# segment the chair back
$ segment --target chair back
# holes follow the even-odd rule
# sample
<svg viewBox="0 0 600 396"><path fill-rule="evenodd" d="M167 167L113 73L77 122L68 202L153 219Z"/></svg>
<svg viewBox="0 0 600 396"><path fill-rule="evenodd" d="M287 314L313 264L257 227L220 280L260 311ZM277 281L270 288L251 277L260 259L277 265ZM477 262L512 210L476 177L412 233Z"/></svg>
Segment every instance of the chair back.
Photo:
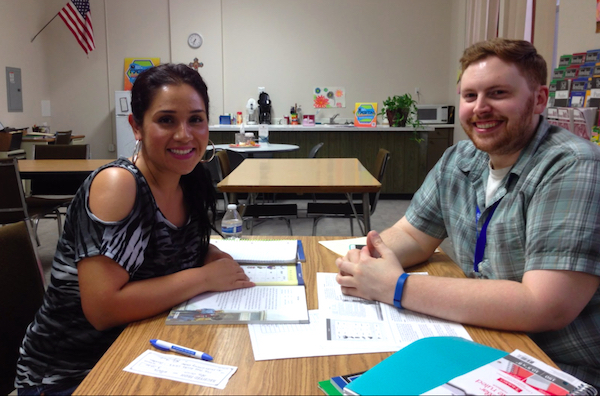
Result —
<svg viewBox="0 0 600 396"><path fill-rule="evenodd" d="M57 145L67 145L71 144L71 138L72 132L73 131L70 130L66 131L58 131L56 132L54 144Z"/></svg>
<svg viewBox="0 0 600 396"><path fill-rule="evenodd" d="M27 209L17 160L18 159L4 159L0 160L0 185L2 185L3 192L0 195L0 224L7 224L20 221L28 217Z"/></svg>
<svg viewBox="0 0 600 396"><path fill-rule="evenodd" d="M1 326L0 335L1 339L0 346L0 394L8 394L13 391L16 372L16 366L19 355L19 348L21 344L27 327L32 321L42 303L45 290L43 274L40 261L34 244L32 231L27 221L23 221L0 227L0 279L2 283L0 290L0 317L11 322Z"/></svg>
<svg viewBox="0 0 600 396"><path fill-rule="evenodd" d="M322 147L324 144L324 142L321 142L312 147L308 155L308 158L315 158L318 152Z"/></svg>
<svg viewBox="0 0 600 396"><path fill-rule="evenodd" d="M222 150L216 153L216 158L219 164L218 168L220 180L222 180L230 174L232 170L229 158L228 151L226 150ZM223 193L224 198L225 210L229 203L237 203L237 193Z"/></svg>
<svg viewBox="0 0 600 396"><path fill-rule="evenodd" d="M74 195L87 176L60 175L62 176L56 176L50 179L46 178L35 178L31 180L31 195ZM65 159L89 159L89 144L81 145L77 144L63 145L34 145L34 159L50 159L54 160Z"/></svg>
<svg viewBox="0 0 600 396"><path fill-rule="evenodd" d="M377 180L382 183L386 168L391 155L389 151L382 148L380 148L376 157L374 173ZM377 203L380 195L381 190L376 193L369 195L371 209L369 213L373 214L376 208Z"/></svg>
<svg viewBox="0 0 600 396"><path fill-rule="evenodd" d="M229 161L230 171L232 171L236 169L245 159L244 155L240 154L240 153L228 150L225 150L227 154Z"/></svg>
<svg viewBox="0 0 600 396"><path fill-rule="evenodd" d="M231 166L229 160L228 153L227 155L227 150L223 150L218 152L217 151L216 157L218 158L219 166L221 174L221 179L223 179L228 176L231 172Z"/></svg>
<svg viewBox="0 0 600 396"><path fill-rule="evenodd" d="M54 145L34 145L34 159L90 159L90 149L89 144L56 144Z"/></svg>

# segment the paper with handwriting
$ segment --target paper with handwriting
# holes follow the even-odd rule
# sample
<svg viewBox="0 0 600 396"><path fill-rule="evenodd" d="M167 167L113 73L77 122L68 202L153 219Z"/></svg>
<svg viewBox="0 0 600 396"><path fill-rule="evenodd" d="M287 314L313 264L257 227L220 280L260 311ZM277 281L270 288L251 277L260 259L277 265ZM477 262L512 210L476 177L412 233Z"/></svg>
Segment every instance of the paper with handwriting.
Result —
<svg viewBox="0 0 600 396"><path fill-rule="evenodd" d="M134 373L144 375L177 381L220 389L224 389L232 375L236 372L237 367L212 363L193 358L161 353L151 350L147 350L138 357L126 367L122 370Z"/></svg>

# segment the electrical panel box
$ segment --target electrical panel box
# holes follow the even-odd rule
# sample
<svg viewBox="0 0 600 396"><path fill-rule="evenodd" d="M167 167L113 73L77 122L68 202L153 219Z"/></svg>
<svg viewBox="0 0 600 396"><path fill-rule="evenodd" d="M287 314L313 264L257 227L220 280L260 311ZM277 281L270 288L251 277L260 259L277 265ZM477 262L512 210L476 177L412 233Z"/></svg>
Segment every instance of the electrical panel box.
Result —
<svg viewBox="0 0 600 396"><path fill-rule="evenodd" d="M6 78L7 96L8 112L23 112L22 92L21 77L21 69L19 68L6 67Z"/></svg>

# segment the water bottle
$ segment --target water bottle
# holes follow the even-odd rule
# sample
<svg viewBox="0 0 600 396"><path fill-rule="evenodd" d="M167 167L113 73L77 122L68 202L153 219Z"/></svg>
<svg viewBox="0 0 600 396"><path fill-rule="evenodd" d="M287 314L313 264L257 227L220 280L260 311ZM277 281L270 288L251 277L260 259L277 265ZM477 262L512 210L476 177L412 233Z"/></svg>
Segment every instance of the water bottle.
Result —
<svg viewBox="0 0 600 396"><path fill-rule="evenodd" d="M227 206L227 210L221 222L221 231L224 238L229 239L240 239L242 236L242 232L243 220L237 210L237 204L230 204Z"/></svg>

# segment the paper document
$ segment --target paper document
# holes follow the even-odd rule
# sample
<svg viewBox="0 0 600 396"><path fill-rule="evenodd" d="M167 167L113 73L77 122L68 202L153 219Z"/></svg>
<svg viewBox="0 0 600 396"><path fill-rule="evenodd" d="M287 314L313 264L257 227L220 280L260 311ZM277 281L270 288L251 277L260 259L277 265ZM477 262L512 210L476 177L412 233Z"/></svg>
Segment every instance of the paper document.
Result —
<svg viewBox="0 0 600 396"><path fill-rule="evenodd" d="M357 238L345 239L337 240L319 241L319 245L320 244L337 254L344 257L350 248L350 245L366 245L366 237L359 237Z"/></svg>
<svg viewBox="0 0 600 396"><path fill-rule="evenodd" d="M357 238L345 239L335 240L319 241L319 245L320 244L328 249L341 256L345 256L350 249L350 245L367 245L366 237L359 237ZM436 248L435 252L440 252L440 248Z"/></svg>
<svg viewBox="0 0 600 396"><path fill-rule="evenodd" d="M469 334L462 325L411 312L381 303L343 295L340 287L335 280L336 273L317 273L319 311L310 311L310 324L289 325L252 324L248 326L254 354L256 360L265 360L287 358L385 352L395 352L417 339L433 336L456 336L471 340Z"/></svg>
<svg viewBox="0 0 600 396"><path fill-rule="evenodd" d="M300 285L304 285L304 281L302 271L302 267L300 263L295 264L297 265L279 265L275 264L269 265L247 264L241 266L251 282L254 282L257 286L280 285L287 285L291 286Z"/></svg>
<svg viewBox="0 0 600 396"><path fill-rule="evenodd" d="M307 323L309 319L307 305L305 286L258 286L221 292L209 292L201 294L173 308L167 317L166 324L222 324L255 323L267 322L272 323Z"/></svg>
<svg viewBox="0 0 600 396"><path fill-rule="evenodd" d="M304 357L343 355L362 353L387 352L395 352L397 348L384 343L365 343L361 345L350 345L344 342L328 342L324 336L324 330L325 324L320 315L318 310L309 310L310 323L304 324L249 324L248 327L255 361Z"/></svg>
<svg viewBox="0 0 600 396"><path fill-rule="evenodd" d="M237 367L206 362L198 359L193 358L161 353L151 350L147 350L126 367L123 370L128 372L198 385L211 387L219 389L224 389L232 375L236 372Z"/></svg>
<svg viewBox="0 0 600 396"><path fill-rule="evenodd" d="M388 342L397 346L396 350L424 337L439 336L451 336L460 337L472 340L465 328L461 324L455 323L406 310L402 310L387 304L344 295L339 284L335 281L336 273L317 273L319 309L327 324L327 337L332 340L363 341L365 336L370 339ZM426 276L414 274L412 276Z"/></svg>
<svg viewBox="0 0 600 396"><path fill-rule="evenodd" d="M228 239L211 239L211 243L223 251L231 255L234 260L241 264L270 264L274 263L283 264L296 264L298 260L298 240L260 240Z"/></svg>

